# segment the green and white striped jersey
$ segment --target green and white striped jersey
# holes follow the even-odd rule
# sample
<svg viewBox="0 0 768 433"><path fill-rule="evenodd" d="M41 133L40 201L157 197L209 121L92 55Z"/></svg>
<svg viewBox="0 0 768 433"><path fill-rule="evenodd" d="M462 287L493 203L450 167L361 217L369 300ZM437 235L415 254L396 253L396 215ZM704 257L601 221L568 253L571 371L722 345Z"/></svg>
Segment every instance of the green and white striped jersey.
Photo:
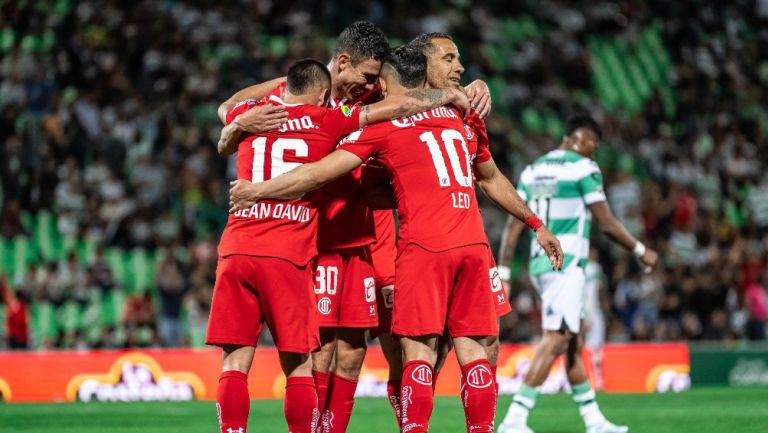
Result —
<svg viewBox="0 0 768 433"><path fill-rule="evenodd" d="M519 194L559 240L563 249L564 257L563 269L585 264L589 253L589 239L592 216L587 206L606 200L601 171L594 161L571 151L558 149L546 154L527 166L521 174L518 189ZM533 237L531 245L531 254L529 274L533 276L553 271L550 261Z"/></svg>

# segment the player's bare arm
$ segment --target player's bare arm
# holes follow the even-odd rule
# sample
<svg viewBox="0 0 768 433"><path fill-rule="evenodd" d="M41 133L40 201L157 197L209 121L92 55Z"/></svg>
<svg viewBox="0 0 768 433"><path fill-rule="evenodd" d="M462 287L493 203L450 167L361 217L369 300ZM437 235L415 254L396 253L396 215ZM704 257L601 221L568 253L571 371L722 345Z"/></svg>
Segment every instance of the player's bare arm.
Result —
<svg viewBox="0 0 768 433"><path fill-rule="evenodd" d="M286 81L286 77L280 77L275 79L254 85L240 90L219 106L217 112L219 118L222 123L226 123L226 113L230 110L237 104L248 99L253 99L258 100L264 98L271 91L282 83ZM249 131L252 132L264 132L262 131Z"/></svg>
<svg viewBox="0 0 768 433"><path fill-rule="evenodd" d="M321 187L360 166L364 161L357 156L344 150L336 150L319 161L302 165L291 171L275 178L261 183L252 183L246 180L240 179L231 182L230 197L230 212L249 208L260 200L269 198L278 199L291 199L299 197L305 193Z"/></svg>
<svg viewBox="0 0 768 433"><path fill-rule="evenodd" d="M220 156L228 156L234 154L237 150L242 132L238 127L236 123L234 122L224 127L221 132L219 140L217 144L217 151Z"/></svg>
<svg viewBox="0 0 768 433"><path fill-rule="evenodd" d="M501 279L507 290L511 277L511 271L508 265L513 259L518 240L525 227L522 221L519 220L511 215L509 215L502 235L500 244L497 268Z"/></svg>
<svg viewBox="0 0 768 433"><path fill-rule="evenodd" d="M360 128L374 123L394 119L415 114L449 104L453 104L466 115L470 110L470 104L466 94L456 89L412 89L402 94L392 95L379 102L361 107L360 116Z"/></svg>
<svg viewBox="0 0 768 433"><path fill-rule="evenodd" d="M536 217L533 212L521 198L514 187L500 171L492 159L491 159L485 162L475 165L475 175L478 185L483 191L494 203L519 220L526 221L531 217ZM543 224L535 229L537 240L548 256L554 268L558 270L562 268L564 254L559 241Z"/></svg>
<svg viewBox="0 0 768 433"><path fill-rule="evenodd" d="M480 116L480 117L484 119L491 113L492 102L489 88L485 81L477 79L465 87L468 96L472 107Z"/></svg>
<svg viewBox="0 0 768 433"><path fill-rule="evenodd" d="M655 265L658 259L658 254L653 250L644 246L639 240L635 239L623 225L615 217L611 211L607 203L603 201L589 205L589 209L602 232L607 235L610 239L619 244L628 250L632 251L639 260L647 266L647 272Z"/></svg>

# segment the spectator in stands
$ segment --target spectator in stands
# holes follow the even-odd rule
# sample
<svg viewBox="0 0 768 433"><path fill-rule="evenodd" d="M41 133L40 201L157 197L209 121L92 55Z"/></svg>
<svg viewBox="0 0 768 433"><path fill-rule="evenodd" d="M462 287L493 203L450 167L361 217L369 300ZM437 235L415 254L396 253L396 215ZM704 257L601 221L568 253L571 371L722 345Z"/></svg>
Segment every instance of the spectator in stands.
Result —
<svg viewBox="0 0 768 433"><path fill-rule="evenodd" d="M7 344L10 349L25 349L29 348L29 331L28 327L29 317L28 300L24 292L20 291L13 291L8 282L6 274L0 274L0 296L5 304L6 314L6 328Z"/></svg>
<svg viewBox="0 0 768 433"><path fill-rule="evenodd" d="M180 261L173 256L175 251L171 250L159 264L156 275L156 283L160 298L160 315L158 323L160 342L165 347L178 347L182 345L183 339L183 330L181 318L181 310L185 296L189 289L189 284L185 276L185 271Z"/></svg>

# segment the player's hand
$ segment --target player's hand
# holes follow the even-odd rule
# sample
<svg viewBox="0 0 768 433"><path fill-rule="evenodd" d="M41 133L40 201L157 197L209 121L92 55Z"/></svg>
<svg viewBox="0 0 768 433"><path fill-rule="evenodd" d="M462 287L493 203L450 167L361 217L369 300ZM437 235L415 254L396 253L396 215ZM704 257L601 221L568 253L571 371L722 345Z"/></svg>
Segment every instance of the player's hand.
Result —
<svg viewBox="0 0 768 433"><path fill-rule="evenodd" d="M272 130L280 127L288 118L288 114L283 105L259 105L239 115L235 118L234 122L240 130L251 133L260 133Z"/></svg>
<svg viewBox="0 0 768 433"><path fill-rule="evenodd" d="M462 91L457 89L453 89L454 95L452 104L461 111L466 121L471 111L471 105L468 96Z"/></svg>
<svg viewBox="0 0 768 433"><path fill-rule="evenodd" d="M492 103L489 88L485 82L481 80L476 80L465 87L472 107L478 113L481 118L485 119L490 114Z"/></svg>
<svg viewBox="0 0 768 433"><path fill-rule="evenodd" d="M554 270L561 270L564 256L559 240L550 232L546 226L541 226L536 232L537 241L546 253L552 265Z"/></svg>
<svg viewBox="0 0 768 433"><path fill-rule="evenodd" d="M648 248L645 252L639 259L642 264L645 265L645 270L644 268L645 273L650 273L656 264L658 260L658 253L652 249Z"/></svg>
<svg viewBox="0 0 768 433"><path fill-rule="evenodd" d="M230 203L229 201L230 208L229 212L233 213L240 210L251 208L257 201L254 197L253 190L256 186L256 185L246 180L238 179L230 182Z"/></svg>

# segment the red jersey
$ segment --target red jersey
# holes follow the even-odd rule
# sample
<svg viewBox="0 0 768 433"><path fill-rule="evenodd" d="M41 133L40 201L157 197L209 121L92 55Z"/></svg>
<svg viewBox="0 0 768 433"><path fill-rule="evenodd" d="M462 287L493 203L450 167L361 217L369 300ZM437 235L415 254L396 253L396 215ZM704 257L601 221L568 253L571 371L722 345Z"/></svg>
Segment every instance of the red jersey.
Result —
<svg viewBox="0 0 768 433"><path fill-rule="evenodd" d="M369 245L376 241L376 236L372 212L366 205L361 180L361 168L355 170L324 186L315 193L316 203L319 214L318 229L318 243L317 247L320 252ZM350 101L332 98L330 102L333 108L340 108L344 104L356 105L380 100L380 93L377 88L362 95L359 101ZM279 97L286 87L286 83L282 83L269 94Z"/></svg>
<svg viewBox="0 0 768 433"><path fill-rule="evenodd" d="M239 143L237 161L237 177L257 183L276 177L304 163L320 160L334 149L337 143L342 137L359 128L359 110L346 111L307 105L296 105L286 104L274 95L268 98L273 102L285 105L288 116L286 124L278 129L257 135L248 135ZM240 254L283 258L301 266L307 263L317 255L317 207L314 193L295 200L261 200L252 207L230 215L219 245L219 257L235 254ZM250 100L235 106L227 115L227 123L233 121L236 116L255 106L257 102Z"/></svg>
<svg viewBox="0 0 768 433"><path fill-rule="evenodd" d="M343 141L340 148L356 155L365 161L372 156L387 167L392 174L394 191L397 199L400 228L398 246L400 250L412 242L430 251L436 252L473 244L487 244L474 189L472 166L474 161L486 161L490 159L487 146L478 146L478 134L475 129L465 125L458 111L451 107L441 107L412 116L374 125L356 132Z"/></svg>

